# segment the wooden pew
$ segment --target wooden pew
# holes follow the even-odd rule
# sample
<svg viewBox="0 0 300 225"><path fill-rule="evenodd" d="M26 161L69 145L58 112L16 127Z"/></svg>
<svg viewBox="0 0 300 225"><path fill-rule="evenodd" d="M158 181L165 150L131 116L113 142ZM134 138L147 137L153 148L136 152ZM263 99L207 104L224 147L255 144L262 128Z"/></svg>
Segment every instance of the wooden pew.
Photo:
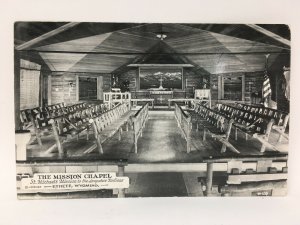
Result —
<svg viewBox="0 0 300 225"><path fill-rule="evenodd" d="M250 111L261 116L262 117L270 120L273 119L274 121L274 125L273 123L272 129L280 134L277 142L280 143L283 137L287 139L289 138L285 131L289 121L289 113L274 109L266 107L264 107L260 105L250 105L238 103L236 105L237 109L238 108Z"/></svg>
<svg viewBox="0 0 300 225"><path fill-rule="evenodd" d="M197 130L199 126L199 123L203 128L203 141L206 141L206 134L208 134L222 143L221 153L222 153L226 152L226 148L227 148L231 151L238 154L240 153L229 141L229 139L233 122L234 122L230 117L226 117L214 110L207 107L203 105L199 105L198 113L198 117L200 117L201 118L197 120Z"/></svg>
<svg viewBox="0 0 300 225"><path fill-rule="evenodd" d="M40 146L42 146L42 137L46 133L52 132L52 126L49 122L51 119L66 116L80 111L84 109L90 109L94 114L98 114L103 112L107 110L107 106L103 104L97 105L89 105L85 103L80 103L72 105L66 106L62 103L57 104L44 107L39 107L31 109L21 110L21 120L24 125L24 129L32 126L33 132L37 141Z"/></svg>
<svg viewBox="0 0 300 225"><path fill-rule="evenodd" d="M58 104L45 107L38 107L30 109L26 109L21 111L21 120L23 124L24 124L23 129L29 129L29 127L32 127L35 137L36 138L39 145L42 146L42 142L41 138L44 134L44 133L49 131L50 129L51 131L51 126L48 122L50 117L55 116L63 115L62 106L63 108L63 103Z"/></svg>
<svg viewBox="0 0 300 225"><path fill-rule="evenodd" d="M238 136L238 131L242 131L245 135L246 141L249 135L261 142L262 144L260 151L263 152L265 151L266 147L270 147L270 143L268 142L272 127L276 124L281 128L280 132L285 129L287 122L289 118L289 115L284 116L284 121L282 121L283 115L273 110L254 107L247 106L242 108L240 107L231 106L223 104L217 104L215 108L218 112L226 117L234 119L235 135L236 141ZM281 134L280 138L285 134ZM273 145L272 149L276 149Z"/></svg>
<svg viewBox="0 0 300 225"><path fill-rule="evenodd" d="M123 125L126 125L126 129L128 132L128 124L130 120L130 115L131 117L132 113L130 110L130 103L121 103L123 104L119 104L113 108L96 117L90 119L89 121L93 128L96 142L96 144L95 144L84 152L85 154L88 153L92 152L93 150L97 148L99 153L99 154L103 154L103 150L102 145L104 142L112 137L117 133L119 134L119 140L121 140L122 128Z"/></svg>
<svg viewBox="0 0 300 225"><path fill-rule="evenodd" d="M90 122L89 124L90 114L89 109L82 109L82 110L70 113L60 116L51 118L49 121L52 127L53 134L55 139L59 154L60 158L65 156L67 152L63 150L63 144L66 140L76 136L78 140L80 134L85 131L87 132L87 141L89 138L89 132Z"/></svg>
<svg viewBox="0 0 300 225"><path fill-rule="evenodd" d="M59 104L49 105L44 107L43 109L48 115L48 117L53 117L62 115L66 113L64 108L66 108L66 107L65 103L57 103Z"/></svg>
<svg viewBox="0 0 300 225"><path fill-rule="evenodd" d="M20 113L20 117L21 125L23 130L27 130L28 128L32 126L31 116L30 118L31 110L33 109L23 109L25 110L21 110Z"/></svg>
<svg viewBox="0 0 300 225"><path fill-rule="evenodd" d="M131 118L133 125L134 135L134 139L135 153L137 153L138 149L137 147L138 139L141 135L142 138L143 130L144 126L145 128L145 124L148 118L148 113L149 103L146 103L142 108L137 111Z"/></svg>
<svg viewBox="0 0 300 225"><path fill-rule="evenodd" d="M187 143L187 152L188 154L191 150L191 132L192 128L191 117L188 113L184 112L182 108L176 103L175 104L175 117L177 121L178 126L180 129L182 135L185 139Z"/></svg>
<svg viewBox="0 0 300 225"><path fill-rule="evenodd" d="M29 115L32 125L35 136L39 145L42 146L42 139L41 139L45 132L49 132L51 130L51 126L49 123L49 118L47 112L46 112L41 108L33 108L35 109L31 109L31 111Z"/></svg>
<svg viewBox="0 0 300 225"><path fill-rule="evenodd" d="M96 105L92 105L94 106L90 107L90 111L92 118L95 117L96 117L109 110L109 105L104 103L105 104Z"/></svg>

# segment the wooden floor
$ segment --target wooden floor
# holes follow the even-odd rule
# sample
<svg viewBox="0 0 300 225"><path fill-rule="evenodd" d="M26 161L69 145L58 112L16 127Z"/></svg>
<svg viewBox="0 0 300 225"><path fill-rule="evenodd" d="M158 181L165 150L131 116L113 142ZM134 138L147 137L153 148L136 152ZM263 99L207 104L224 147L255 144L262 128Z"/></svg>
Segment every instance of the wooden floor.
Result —
<svg viewBox="0 0 300 225"><path fill-rule="evenodd" d="M174 111L154 111L149 111L149 119L143 132L143 136L138 139L138 154L134 154L133 135L133 130L123 132L121 141L118 141L117 135L103 144L104 154L100 155L96 152L84 154L85 149L94 144L93 135L90 135L90 141L85 141L85 134L81 136L78 141L75 139L63 144L68 153L67 158L74 159L96 159L128 159L128 163L157 163L161 162L180 163L185 163L202 162L203 157L224 155L233 157L237 154L229 152L221 154L221 143L208 136L207 141L203 142L202 139L203 130L196 131L194 126L192 133L192 151L188 154L186 151L186 141L182 138L174 116ZM238 138L238 142L234 140L232 131L232 136L229 141L241 152L241 155L248 155L277 154L273 150L267 149L265 153L260 153L260 148L261 144L256 140L250 138L246 141L243 133L239 133ZM42 138L43 143L43 147L38 146L36 141L27 146L27 153L28 159L37 159L54 160L58 158L58 153L46 153L46 149L55 143L54 138L50 135ZM278 135L271 133L270 140L274 142L278 139ZM286 150L289 143L284 143Z"/></svg>

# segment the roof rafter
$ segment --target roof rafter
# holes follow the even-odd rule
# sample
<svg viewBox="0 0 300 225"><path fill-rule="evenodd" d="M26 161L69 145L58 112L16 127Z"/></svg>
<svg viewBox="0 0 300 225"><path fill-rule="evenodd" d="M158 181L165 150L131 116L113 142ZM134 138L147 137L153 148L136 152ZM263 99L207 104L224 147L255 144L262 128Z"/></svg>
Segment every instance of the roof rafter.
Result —
<svg viewBox="0 0 300 225"><path fill-rule="evenodd" d="M22 44L16 47L16 50L23 50L32 46L40 42L53 36L69 29L79 24L81 22L71 22L55 29L40 36Z"/></svg>
<svg viewBox="0 0 300 225"><path fill-rule="evenodd" d="M253 29L270 37L275 40L280 42L290 47L291 46L290 41L274 33L259 26L255 24L247 24L245 25Z"/></svg>

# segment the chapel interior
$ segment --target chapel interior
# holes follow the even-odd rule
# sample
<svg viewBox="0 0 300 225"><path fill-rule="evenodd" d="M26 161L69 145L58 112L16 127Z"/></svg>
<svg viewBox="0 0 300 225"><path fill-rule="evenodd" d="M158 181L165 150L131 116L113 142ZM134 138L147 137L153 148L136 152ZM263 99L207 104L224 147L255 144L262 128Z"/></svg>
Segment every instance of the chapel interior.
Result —
<svg viewBox="0 0 300 225"><path fill-rule="evenodd" d="M289 135L290 95L290 31L288 26L283 24L228 24L172 23L111 23L89 22L15 22L14 27L14 87L17 181L37 173L115 172L121 176L128 176L130 180L129 188L108 190L46 192L40 193L18 190L18 196L22 198L43 197L47 198L116 197L223 196L285 196L287 187L287 167Z"/></svg>

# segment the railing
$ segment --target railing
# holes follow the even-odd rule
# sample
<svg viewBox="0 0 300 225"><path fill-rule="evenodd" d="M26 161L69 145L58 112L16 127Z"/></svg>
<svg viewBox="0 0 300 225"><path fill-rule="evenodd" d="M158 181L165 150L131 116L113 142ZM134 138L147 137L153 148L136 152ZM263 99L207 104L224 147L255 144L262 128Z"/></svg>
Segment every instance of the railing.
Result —
<svg viewBox="0 0 300 225"><path fill-rule="evenodd" d="M135 153L137 153L137 145L138 139L141 135L142 138L143 129L148 118L148 111L149 103L146 103L133 117L132 115L132 119L134 131L134 137Z"/></svg>
<svg viewBox="0 0 300 225"><path fill-rule="evenodd" d="M129 92L123 92L125 93L119 92L105 92L103 93L104 97L104 103L107 103L111 109L114 105L115 105L119 103L123 103L125 102L129 104L132 104L130 103L131 97L131 93Z"/></svg>
<svg viewBox="0 0 300 225"><path fill-rule="evenodd" d="M287 170L287 154L276 154L268 156L256 155L242 156L238 156L234 158L222 157L211 157L203 159L204 163L207 163L206 176L206 181L203 181L202 186L206 196L211 196L217 193L219 190L223 196L235 193L249 192L249 193L258 195L262 192L267 192L264 190L273 190L279 188L286 190ZM221 164L226 162L227 172L223 176L228 178L225 184L218 184L217 187L213 185L213 175L214 171L217 171L218 164Z"/></svg>
<svg viewBox="0 0 300 225"><path fill-rule="evenodd" d="M274 154L266 156L255 155L228 157L218 156L220 157L212 157L214 156L205 157L200 162L196 163L130 163L125 159L105 160L98 158L88 159L69 159L66 161L65 159L47 160L16 161L17 189L18 194L22 194L22 190L20 190L20 181L24 178L32 177L36 173L45 173L45 171L51 171L48 173L60 173L65 174L77 172L116 172L118 176L123 176L127 173L167 172L206 172L206 176L203 177L203 185L201 181L201 187L205 186L204 194L207 196L213 195L214 189L218 192L218 188L213 184L214 176L214 172L222 173L226 176L231 176L231 182L235 174L237 178L244 178L248 174L250 180L253 180L253 176L258 175L254 178L261 180L258 184L271 177L286 179L287 175L288 163L287 164L288 154ZM125 197L125 189L119 189L117 190L118 197ZM33 192L40 196L43 191L39 192ZM57 191L52 194L57 196ZM228 190L231 192L236 190ZM242 185L240 187L244 188Z"/></svg>
<svg viewBox="0 0 300 225"><path fill-rule="evenodd" d="M182 135L185 139L187 142L187 152L188 154L191 150L191 131L192 129L191 116L184 112L182 108L175 103L175 117L177 121L178 125L179 129L180 128Z"/></svg>

